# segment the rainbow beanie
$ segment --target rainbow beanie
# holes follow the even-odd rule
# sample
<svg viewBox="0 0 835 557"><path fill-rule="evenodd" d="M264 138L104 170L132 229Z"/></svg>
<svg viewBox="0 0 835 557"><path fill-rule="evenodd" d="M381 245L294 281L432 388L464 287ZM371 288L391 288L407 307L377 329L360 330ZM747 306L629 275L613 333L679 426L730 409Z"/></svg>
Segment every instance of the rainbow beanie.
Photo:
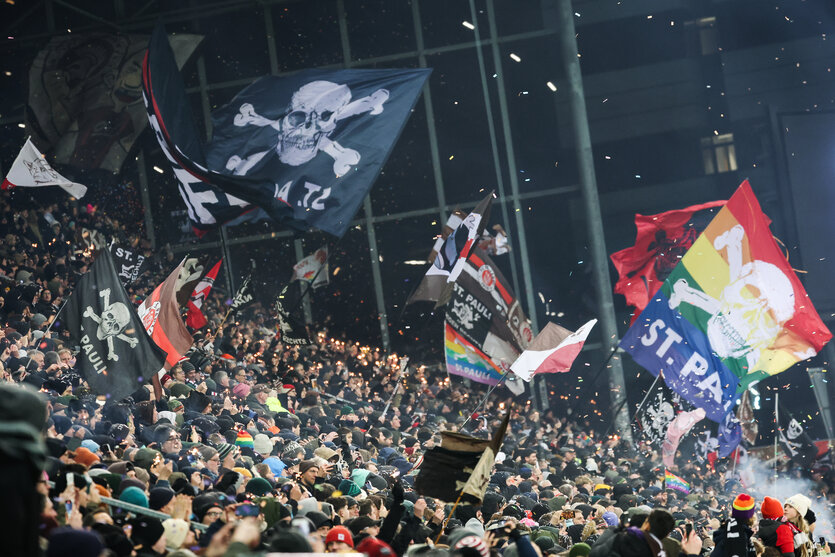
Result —
<svg viewBox="0 0 835 557"><path fill-rule="evenodd" d="M753 517L756 511L755 507L756 507L754 498L747 494L741 493L734 499L733 503L732 516L740 520L747 520Z"/></svg>

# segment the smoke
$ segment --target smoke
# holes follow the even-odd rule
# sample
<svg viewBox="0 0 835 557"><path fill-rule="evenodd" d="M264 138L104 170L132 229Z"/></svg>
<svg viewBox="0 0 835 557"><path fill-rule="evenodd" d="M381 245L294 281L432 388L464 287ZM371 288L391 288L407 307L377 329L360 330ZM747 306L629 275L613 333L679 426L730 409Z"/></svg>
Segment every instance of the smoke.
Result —
<svg viewBox="0 0 835 557"><path fill-rule="evenodd" d="M771 467L765 462L749 456L737 469L743 485L756 500L759 507L765 495L776 498L783 504L788 497L799 493L808 497L812 500L811 508L816 516L816 523L814 538L824 537L830 542L835 540L835 530L833 526L835 519L829 504L817 489L815 482L806 478L791 477L781 472L775 477L773 465Z"/></svg>

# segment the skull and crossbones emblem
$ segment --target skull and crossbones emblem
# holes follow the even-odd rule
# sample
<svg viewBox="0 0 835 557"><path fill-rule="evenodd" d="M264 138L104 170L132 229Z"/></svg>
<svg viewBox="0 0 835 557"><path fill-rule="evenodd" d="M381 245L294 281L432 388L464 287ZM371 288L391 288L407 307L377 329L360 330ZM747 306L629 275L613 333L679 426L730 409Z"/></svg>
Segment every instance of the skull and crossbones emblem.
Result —
<svg viewBox="0 0 835 557"><path fill-rule="evenodd" d="M130 322L130 312L127 306L120 302L110 303L111 290L107 288L100 292L99 296L103 299L105 308L100 315L96 314L93 308L88 305L82 316L92 319L98 324L96 335L99 340L105 340L108 346L108 360L119 361L119 356L114 351L114 337L129 344L131 348L135 348L139 342L137 338L124 334Z"/></svg>
<svg viewBox="0 0 835 557"><path fill-rule="evenodd" d="M743 226L737 225L718 236L712 244L717 251L726 250L731 282L722 290L718 300L707 294L690 286L685 278L677 280L673 285L669 303L670 309L675 309L683 302L699 308L711 315L707 323L707 335L713 349L722 358L745 358L749 369L753 370L760 358L762 351L767 349L789 319L794 315L795 307L794 289L788 277L779 267L766 261L756 260L743 264L743 243L745 232Z"/></svg>
<svg viewBox="0 0 835 557"><path fill-rule="evenodd" d="M248 125L263 127L270 126L278 132L274 148L281 162L293 166L299 166L310 161L322 150L333 158L333 171L338 176L344 175L360 161L361 155L355 150L344 147L330 138L340 121L367 112L374 116L383 112L383 104L389 99L389 90L380 89L365 97L351 101L351 92L348 86L327 81L313 81L299 88L292 96L289 109L280 119L272 120L256 113L252 104L244 103L239 108L239 112L234 118L234 125L240 127ZM237 175L245 175L269 153L273 149L253 154L245 158L235 155L227 160L226 169Z"/></svg>

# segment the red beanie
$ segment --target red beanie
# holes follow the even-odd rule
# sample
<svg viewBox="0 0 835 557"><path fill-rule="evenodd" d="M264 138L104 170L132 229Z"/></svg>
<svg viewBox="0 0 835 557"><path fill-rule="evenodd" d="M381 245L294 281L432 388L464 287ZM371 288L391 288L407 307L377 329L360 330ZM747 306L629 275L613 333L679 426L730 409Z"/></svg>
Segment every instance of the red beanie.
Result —
<svg viewBox="0 0 835 557"><path fill-rule="evenodd" d="M761 506L761 511L763 518L767 519L778 520L784 515L784 509L782 503L777 499L766 496Z"/></svg>
<svg viewBox="0 0 835 557"><path fill-rule="evenodd" d="M325 543L326 544L333 542L344 542L353 548L354 546L353 538L349 529L343 526L335 526L329 530L326 536Z"/></svg>

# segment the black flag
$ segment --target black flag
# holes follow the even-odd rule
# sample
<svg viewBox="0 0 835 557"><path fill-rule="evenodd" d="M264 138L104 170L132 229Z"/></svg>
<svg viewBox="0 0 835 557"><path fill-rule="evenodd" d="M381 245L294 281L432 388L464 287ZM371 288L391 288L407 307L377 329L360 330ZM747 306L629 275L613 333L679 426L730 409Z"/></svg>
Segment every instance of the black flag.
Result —
<svg viewBox="0 0 835 557"><path fill-rule="evenodd" d="M145 266L146 258L136 250L131 250L116 245L114 241L110 246L110 252L113 257L116 270L120 279L122 279L123 284L129 284L137 279L145 270Z"/></svg>
<svg viewBox="0 0 835 557"><path fill-rule="evenodd" d="M304 330L304 328L295 322L284 306L285 295L288 288L286 285L277 298L274 304L281 335L281 340L284 344L291 345L310 345L311 341Z"/></svg>
<svg viewBox="0 0 835 557"><path fill-rule="evenodd" d="M810 467L816 459L818 451L817 447L809 436L802 424L796 420L792 414L786 410L784 406L780 403L779 410L778 438L787 456L794 461L804 467Z"/></svg>
<svg viewBox="0 0 835 557"><path fill-rule="evenodd" d="M109 250L102 250L88 273L80 279L62 311L65 328L69 331L71 340L80 346L78 361L80 370L94 393L107 395L111 400L120 400L137 389L163 367L166 355L149 338L119 279Z"/></svg>
<svg viewBox="0 0 835 557"><path fill-rule="evenodd" d="M250 304L254 299L251 283L251 275L248 275L243 281L237 292L232 300L230 307L230 311L234 314L244 307Z"/></svg>

